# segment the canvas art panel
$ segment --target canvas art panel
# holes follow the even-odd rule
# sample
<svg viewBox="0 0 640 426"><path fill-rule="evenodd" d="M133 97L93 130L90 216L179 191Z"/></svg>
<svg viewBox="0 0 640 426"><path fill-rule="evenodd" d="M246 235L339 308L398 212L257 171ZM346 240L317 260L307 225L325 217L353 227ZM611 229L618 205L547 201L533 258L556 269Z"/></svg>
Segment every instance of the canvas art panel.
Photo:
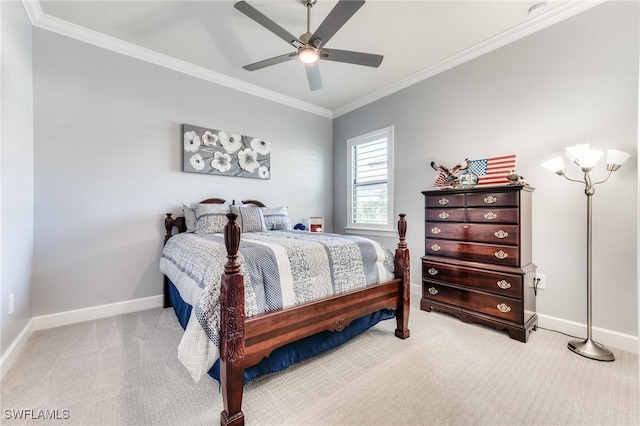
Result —
<svg viewBox="0 0 640 426"><path fill-rule="evenodd" d="M269 141L260 138L219 130L210 129L187 124L182 124L183 171L187 172L261 179L270 179L270 165L271 145Z"/></svg>

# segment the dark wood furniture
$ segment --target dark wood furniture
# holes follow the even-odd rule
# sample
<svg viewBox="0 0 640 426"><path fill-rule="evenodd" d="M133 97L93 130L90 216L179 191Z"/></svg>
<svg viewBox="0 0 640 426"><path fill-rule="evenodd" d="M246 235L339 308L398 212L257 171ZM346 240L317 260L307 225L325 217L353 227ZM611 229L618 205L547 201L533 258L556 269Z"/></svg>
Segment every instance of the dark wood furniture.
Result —
<svg viewBox="0 0 640 426"><path fill-rule="evenodd" d="M404 340L410 336L408 324L410 301L410 257L405 238L407 227L405 214L401 214L398 223L399 242L394 255L395 278L363 289L332 296L304 304L269 312L256 316L245 318L244 295L244 282L237 259L241 231L236 221L237 214L229 213L224 235L225 243L228 255L221 286L221 329L220 333L221 387L223 398L223 409L220 420L221 425L244 425L244 415L241 409L244 381L244 369L259 362L277 348L289 343L326 330L341 331L357 318L382 309L392 309L396 311L396 336ZM171 237L175 226L180 233L186 230L183 220L175 219L167 212L165 220L166 235L165 242ZM265 205L255 200L243 200L243 204ZM209 203L225 203L220 198L202 201ZM165 276L165 305L168 298L167 278Z"/></svg>
<svg viewBox="0 0 640 426"><path fill-rule="evenodd" d="M532 262L532 188L515 185L511 186L424 191L425 201L425 254L422 258L422 288L421 309L427 311L435 310L450 313L464 321L482 323L498 329L507 329L510 337L523 342L527 341L531 329L537 325L534 290L532 286L536 266Z"/></svg>

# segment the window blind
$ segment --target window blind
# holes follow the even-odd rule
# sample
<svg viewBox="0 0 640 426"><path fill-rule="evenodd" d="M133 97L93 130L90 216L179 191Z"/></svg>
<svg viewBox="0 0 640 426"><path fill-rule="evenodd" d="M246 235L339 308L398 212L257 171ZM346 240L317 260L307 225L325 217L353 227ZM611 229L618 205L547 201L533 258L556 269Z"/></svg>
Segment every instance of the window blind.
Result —
<svg viewBox="0 0 640 426"><path fill-rule="evenodd" d="M351 221L355 224L387 224L388 216L388 154L387 139L383 138L353 146L352 158L352 174L353 180Z"/></svg>

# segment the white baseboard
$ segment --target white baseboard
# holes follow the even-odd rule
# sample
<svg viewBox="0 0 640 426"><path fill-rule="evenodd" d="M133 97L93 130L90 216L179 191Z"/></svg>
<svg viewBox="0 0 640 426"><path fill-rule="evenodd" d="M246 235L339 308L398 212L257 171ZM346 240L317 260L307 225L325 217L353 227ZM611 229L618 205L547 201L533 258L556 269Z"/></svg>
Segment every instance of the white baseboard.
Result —
<svg viewBox="0 0 640 426"><path fill-rule="evenodd" d="M33 317L3 354L0 358L0 381L3 379L5 374L13 364L17 358L34 331L42 330L67 325L139 311L155 308L163 306L163 295L149 297L102 305L52 314Z"/></svg>
<svg viewBox="0 0 640 426"><path fill-rule="evenodd" d="M34 331L34 322L33 317L22 330L3 354L0 358L0 382L3 379L5 374L16 360Z"/></svg>
<svg viewBox="0 0 640 426"><path fill-rule="evenodd" d="M597 327L592 327L592 339L605 345L610 349L615 348L637 354L639 353L639 337ZM553 330L568 334L579 338L586 339L587 333L587 328L586 324L579 323L560 318L550 316L538 313L538 326L542 328Z"/></svg>
<svg viewBox="0 0 640 426"><path fill-rule="evenodd" d="M34 317L35 326L35 330L42 330L72 324L124 314L134 312L150 309L163 306L163 295L149 297L91 307L58 313Z"/></svg>

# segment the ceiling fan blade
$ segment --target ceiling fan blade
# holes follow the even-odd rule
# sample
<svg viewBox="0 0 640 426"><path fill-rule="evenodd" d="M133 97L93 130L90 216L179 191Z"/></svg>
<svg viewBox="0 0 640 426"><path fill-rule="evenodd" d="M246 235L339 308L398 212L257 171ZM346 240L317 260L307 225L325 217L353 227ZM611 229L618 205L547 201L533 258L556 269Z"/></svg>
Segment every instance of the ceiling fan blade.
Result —
<svg viewBox="0 0 640 426"><path fill-rule="evenodd" d="M297 52L294 52L274 57L254 63L242 67L249 71L253 71L288 61L297 57Z"/></svg>
<svg viewBox="0 0 640 426"><path fill-rule="evenodd" d="M234 7L241 12L281 38L288 43L297 48L298 46L296 43L302 44L296 37L266 16L245 1L240 1L235 3Z"/></svg>
<svg viewBox="0 0 640 426"><path fill-rule="evenodd" d="M381 63L383 59L382 55L371 54L367 53L334 49L322 49L327 55L321 55L321 59L354 64L372 67L378 67Z"/></svg>
<svg viewBox="0 0 640 426"><path fill-rule="evenodd" d="M335 34L355 13L365 2L364 0L340 0L320 25L310 39L310 43L318 47L327 43Z"/></svg>
<svg viewBox="0 0 640 426"><path fill-rule="evenodd" d="M311 91L318 90L322 88L322 81L320 73L320 69L317 62L312 64L305 64L305 67L309 84Z"/></svg>

